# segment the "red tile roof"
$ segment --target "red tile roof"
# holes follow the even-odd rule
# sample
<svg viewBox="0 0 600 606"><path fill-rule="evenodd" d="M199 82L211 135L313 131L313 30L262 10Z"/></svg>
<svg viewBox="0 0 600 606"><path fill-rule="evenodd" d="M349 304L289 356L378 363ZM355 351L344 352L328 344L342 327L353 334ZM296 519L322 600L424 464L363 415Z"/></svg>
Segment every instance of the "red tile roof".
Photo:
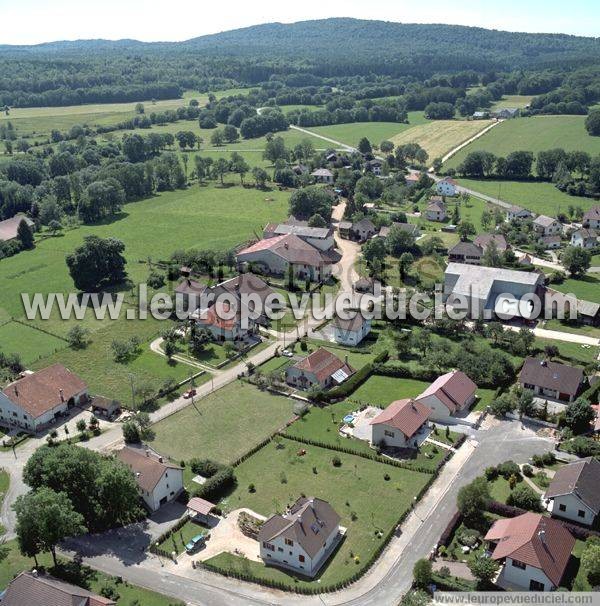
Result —
<svg viewBox="0 0 600 606"><path fill-rule="evenodd" d="M301 264L316 267L321 267L322 265L331 264L332 260L325 255L315 247L309 244L294 234L287 234L261 240L254 244L240 251L238 256L255 253L267 250L283 258L290 263L295 264Z"/></svg>
<svg viewBox="0 0 600 606"><path fill-rule="evenodd" d="M38 417L67 401L71 398L87 390L87 384L79 377L60 364L55 364L28 375L8 385L3 391L4 395L11 401L19 406L34 418Z"/></svg>
<svg viewBox="0 0 600 606"><path fill-rule="evenodd" d="M370 421L370 425L385 424L399 430L409 439L416 434L429 417L432 412L430 408L412 399L403 399L392 403L376 417Z"/></svg>
<svg viewBox="0 0 600 606"><path fill-rule="evenodd" d="M484 539L498 543L491 556L495 560L499 560L509 557L523 563L542 570L555 586L559 586L570 559L571 553L575 544L575 539L567 529L559 522L549 517L529 512L513 518L497 520L492 526Z"/></svg>
<svg viewBox="0 0 600 606"><path fill-rule="evenodd" d="M466 374L459 370L454 370L439 377L422 393L417 397L417 401L427 396L434 395L449 409L451 413L463 408L476 392L477 386Z"/></svg>
<svg viewBox="0 0 600 606"><path fill-rule="evenodd" d="M204 515L208 515L216 505L204 499L197 497L192 497L187 504L187 508L199 514Z"/></svg>
<svg viewBox="0 0 600 606"><path fill-rule="evenodd" d="M294 365L297 369L314 374L321 384L338 370L343 369L349 375L354 374L355 370L349 365L327 350L323 348L319 348L308 356Z"/></svg>
<svg viewBox="0 0 600 606"><path fill-rule="evenodd" d="M31 572L22 572L11 581L1 599L2 606L115 606L116 602L92 593L84 589L46 575L37 575Z"/></svg>

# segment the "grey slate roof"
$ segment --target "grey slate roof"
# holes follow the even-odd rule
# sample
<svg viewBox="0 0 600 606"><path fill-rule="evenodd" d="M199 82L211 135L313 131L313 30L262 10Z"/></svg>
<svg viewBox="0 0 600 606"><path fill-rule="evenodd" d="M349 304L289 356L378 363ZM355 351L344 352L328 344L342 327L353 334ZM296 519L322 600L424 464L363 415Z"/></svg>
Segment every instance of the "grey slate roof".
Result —
<svg viewBox="0 0 600 606"><path fill-rule="evenodd" d="M311 559L318 553L326 539L336 530L339 524L340 517L327 501L314 497L302 497L282 516L278 514L272 516L264 523L259 532L258 537L259 542L269 542L280 536L290 539L298 543Z"/></svg>
<svg viewBox="0 0 600 606"><path fill-rule="evenodd" d="M329 237L332 232L331 228L318 228L299 225L279 224L272 230L276 235L294 234L300 237L308 237L318 239L324 239Z"/></svg>
<svg viewBox="0 0 600 606"><path fill-rule="evenodd" d="M551 361L542 360L537 358L527 357L520 372L520 380L521 382L553 390L575 396L583 380L584 376L582 369Z"/></svg>
<svg viewBox="0 0 600 606"><path fill-rule="evenodd" d="M544 497L549 498L570 494L574 494L597 515L600 511L600 462L591 457L571 463L558 469L549 486Z"/></svg>

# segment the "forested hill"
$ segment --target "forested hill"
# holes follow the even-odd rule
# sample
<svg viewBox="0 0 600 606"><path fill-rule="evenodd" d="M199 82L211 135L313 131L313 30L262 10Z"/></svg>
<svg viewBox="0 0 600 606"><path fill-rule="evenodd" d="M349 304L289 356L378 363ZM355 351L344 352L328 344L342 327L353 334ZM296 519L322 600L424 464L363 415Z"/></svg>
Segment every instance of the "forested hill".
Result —
<svg viewBox="0 0 600 606"><path fill-rule="evenodd" d="M29 54L106 52L117 51L172 53L197 50L216 55L250 56L275 59L282 56L325 63L333 58L358 64L371 63L375 57L382 64L397 64L409 60L437 70L473 68L513 69L517 67L531 67L554 66L558 63L594 62L600 58L600 38L590 38L556 34L518 33L454 25L432 24L408 24L340 18L299 22L291 24L270 23L203 36L182 42L166 42L144 43L132 40L90 40L55 42L31 46L16 46L0 45L0 52L6 56L16 54L24 57Z"/></svg>

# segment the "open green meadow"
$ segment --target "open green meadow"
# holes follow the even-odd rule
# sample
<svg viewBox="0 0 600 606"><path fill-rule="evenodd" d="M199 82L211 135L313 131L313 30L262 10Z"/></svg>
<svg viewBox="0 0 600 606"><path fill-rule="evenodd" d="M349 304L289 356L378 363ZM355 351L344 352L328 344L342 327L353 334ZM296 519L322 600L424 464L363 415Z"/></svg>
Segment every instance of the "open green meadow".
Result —
<svg viewBox="0 0 600 606"><path fill-rule="evenodd" d="M569 206L580 207L586 210L594 206L595 200L588 198L571 196L557 189L552 183L544 182L528 182L485 179L480 180L474 179L459 178L457 180L461 186L471 189L482 194L497 198L506 202L524 207L537 214L546 214L554 217L558 212L567 212Z"/></svg>
<svg viewBox="0 0 600 606"><path fill-rule="evenodd" d="M573 293L577 298L598 303L600 303L600 277L596 274L591 273L579 278L572 278L566 279L563 283L552 285L555 289L563 293Z"/></svg>
<svg viewBox="0 0 600 606"><path fill-rule="evenodd" d="M505 108L523 108L530 104L534 96L526 95L504 95L502 98L494 103L491 108L493 110L497 110Z"/></svg>
<svg viewBox="0 0 600 606"><path fill-rule="evenodd" d="M265 192L250 188L226 187L211 184L203 187L193 186L184 191L166 192L149 199L126 204L120 214L100 224L85 225L56 237L40 239L34 249L3 260L0 278L0 317L5 321L12 317L25 319L20 293L68 293L74 290L64 257L81 243L85 235L113 236L125 242L128 275L134 285L146 280L149 272L147 260L167 259L174 250L194 247L215 250L225 250L252 238L268 221L286 216L288 193L277 191ZM13 322L0 327L0 341L5 352L22 351L24 361L37 369L58 361L85 378L93 392L130 402L131 384L154 391L169 379L183 381L198 370L182 363L168 363L165 358L148 350L149 344L168 324L151 319L143 320L126 320L123 313L118 320L97 320L88 312L82 325L88 329L90 343L85 351L71 350L63 340L77 320L62 320L56 311L48 320L35 319L27 326ZM112 340L123 340L134 335L142 342L143 351L125 364L113 362L111 346ZM127 307L135 305L135 296L129 290L124 293ZM47 335L33 327L52 333ZM210 378L207 374L199 382Z"/></svg>
<svg viewBox="0 0 600 606"><path fill-rule="evenodd" d="M37 329L32 325L25 325L14 321L10 321L0 326L0 348L4 348L5 351L18 351L24 364L29 364L39 359L52 354L62 349L66 346L66 342L62 339L56 336L41 331ZM9 348L12 344L13 349Z"/></svg>
<svg viewBox="0 0 600 606"><path fill-rule="evenodd" d="M600 138L590 136L584 128L585 116L560 115L562 116L538 116L505 120L458 152L443 165L445 169L458 167L469 152L484 150L504 157L513 151L531 151L535 154L540 151L556 148L561 148L568 150L586 151L592 155L600 154Z"/></svg>
<svg viewBox="0 0 600 606"><path fill-rule="evenodd" d="M237 487L221 504L229 511L245 506L267 517L275 511L282 511L302 494L326 499L341 516L341 525L347 528L346 538L320 574L319 578L322 584L334 583L349 577L364 566L370 556L384 540L376 531L386 533L395 525L402 514L410 508L414 498L431 477L427 474L401 469L359 457L312 446L308 446L284 438L277 443L271 442L236 468ZM234 556L222 554L208 561L233 566L249 567L256 576L279 579L293 586L304 585L317 586L317 580L300 580L296 583L292 575L260 564L249 563ZM341 465L337 467L332 464L333 456L339 456ZM248 492L249 484L254 484L255 492ZM303 449L307 452L303 456L298 453Z"/></svg>
<svg viewBox="0 0 600 606"><path fill-rule="evenodd" d="M194 457L209 458L222 463L230 463L285 425L293 416L293 401L285 397L274 395L248 384L237 381L222 388L217 391L154 425L155 437L152 443L153 448L177 461L190 459Z"/></svg>
<svg viewBox="0 0 600 606"><path fill-rule="evenodd" d="M394 401L406 398L413 398L421 394L430 384L426 382L408 378L399 378L377 375L373 375L365 382L352 394L351 399L359 402L385 407Z"/></svg>
<svg viewBox="0 0 600 606"><path fill-rule="evenodd" d="M384 140L392 140L395 136L416 126L425 122L422 112L409 112L409 124L390 122L364 122L313 127L306 128L312 132L335 140L350 146L356 147L361 138L366 137L370 141L372 145L378 145Z"/></svg>

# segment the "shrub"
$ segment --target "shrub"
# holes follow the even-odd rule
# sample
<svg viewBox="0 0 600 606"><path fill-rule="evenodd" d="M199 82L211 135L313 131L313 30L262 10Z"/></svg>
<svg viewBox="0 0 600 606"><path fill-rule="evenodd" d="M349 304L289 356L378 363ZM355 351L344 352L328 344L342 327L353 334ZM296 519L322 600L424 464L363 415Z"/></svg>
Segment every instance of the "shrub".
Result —
<svg viewBox="0 0 600 606"><path fill-rule="evenodd" d="M257 492L256 491L255 485L252 482L248 487L248 492L253 493Z"/></svg>
<svg viewBox="0 0 600 606"><path fill-rule="evenodd" d="M539 512L542 508L540 500L540 497L533 489L526 485L521 485L514 488L508 497L506 503L511 506L532 511Z"/></svg>
<svg viewBox="0 0 600 606"><path fill-rule="evenodd" d="M509 460L502 463L497 466L498 472L501 475L507 480L514 475L517 479L521 478L520 468L514 461Z"/></svg>
<svg viewBox="0 0 600 606"><path fill-rule="evenodd" d="M342 462L339 456L335 455L332 459L332 463L334 467L340 467L342 464Z"/></svg>
<svg viewBox="0 0 600 606"><path fill-rule="evenodd" d="M492 481L496 479L498 477L499 473L497 467L490 466L485 469L485 474L486 478L488 481Z"/></svg>
<svg viewBox="0 0 600 606"><path fill-rule="evenodd" d="M523 474L527 477L529 477L529 478L533 476L533 468L529 465L524 465L522 469Z"/></svg>
<svg viewBox="0 0 600 606"><path fill-rule="evenodd" d="M481 537L480 533L476 530L463 527L457 533L457 540L459 544L473 548L480 542Z"/></svg>
<svg viewBox="0 0 600 606"><path fill-rule="evenodd" d="M233 468L229 467L224 467L195 490L195 496L197 496L214 502L219 500L227 491L235 485L236 480Z"/></svg>
<svg viewBox="0 0 600 606"><path fill-rule="evenodd" d="M194 458L189 461L190 467L193 473L201 475L204 477L209 478L213 476L220 470L222 466L218 463L209 459L202 459Z"/></svg>

